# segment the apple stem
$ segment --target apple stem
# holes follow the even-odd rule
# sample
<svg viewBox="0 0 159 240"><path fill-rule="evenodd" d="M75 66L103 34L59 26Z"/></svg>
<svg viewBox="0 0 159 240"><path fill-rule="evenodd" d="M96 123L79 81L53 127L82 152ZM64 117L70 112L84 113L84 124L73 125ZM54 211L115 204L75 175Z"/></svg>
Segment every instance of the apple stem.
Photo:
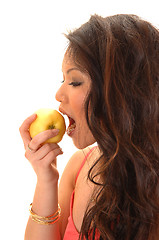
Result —
<svg viewBox="0 0 159 240"><path fill-rule="evenodd" d="M49 125L48 129L55 129L55 126L53 125Z"/></svg>

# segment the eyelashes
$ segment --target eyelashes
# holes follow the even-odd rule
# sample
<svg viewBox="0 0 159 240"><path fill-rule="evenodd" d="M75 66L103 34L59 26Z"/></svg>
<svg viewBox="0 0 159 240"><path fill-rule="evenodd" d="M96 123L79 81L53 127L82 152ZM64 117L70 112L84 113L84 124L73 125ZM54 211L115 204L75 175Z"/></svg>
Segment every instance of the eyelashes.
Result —
<svg viewBox="0 0 159 240"><path fill-rule="evenodd" d="M72 82L68 84L71 85L74 87L76 87L82 85L82 82Z"/></svg>
<svg viewBox="0 0 159 240"><path fill-rule="evenodd" d="M73 81L67 84L70 85L74 87L80 86L84 83L83 82ZM62 80L61 83L64 83L65 81L66 80Z"/></svg>

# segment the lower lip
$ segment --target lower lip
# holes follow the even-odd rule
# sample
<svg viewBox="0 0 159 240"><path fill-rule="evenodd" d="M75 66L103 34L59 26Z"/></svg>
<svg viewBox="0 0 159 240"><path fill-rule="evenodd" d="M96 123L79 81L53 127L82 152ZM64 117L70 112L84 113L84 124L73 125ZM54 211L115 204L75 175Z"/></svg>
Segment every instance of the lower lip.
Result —
<svg viewBox="0 0 159 240"><path fill-rule="evenodd" d="M70 137L72 137L75 131L75 128L73 131L70 131L72 132L67 135Z"/></svg>
<svg viewBox="0 0 159 240"><path fill-rule="evenodd" d="M72 137L76 129L76 126L72 131L68 132L67 133L68 136Z"/></svg>

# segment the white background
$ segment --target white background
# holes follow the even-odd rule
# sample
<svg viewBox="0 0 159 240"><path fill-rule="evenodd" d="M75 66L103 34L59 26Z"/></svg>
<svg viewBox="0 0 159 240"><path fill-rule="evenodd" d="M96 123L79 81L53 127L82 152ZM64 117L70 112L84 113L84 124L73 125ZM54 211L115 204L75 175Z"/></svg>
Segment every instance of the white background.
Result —
<svg viewBox="0 0 159 240"><path fill-rule="evenodd" d="M62 1L20 0L1 0L0 3L0 138L0 214L0 239L7 240L11 239L22 240L24 237L24 233L27 220L29 214L28 209L29 205L32 201L36 180L35 175L30 165L24 156L24 151L22 142L19 132L19 128L24 119L30 115L36 110L42 107L49 107L58 109L58 104L55 100L54 97L62 79L61 68L61 64L66 44L66 40L63 34L72 29L78 27L89 19L90 15L95 13L104 16L120 13L131 13L136 14L157 25L159 22L158 5L158 0L154 1L133 0L133 1L112 0L108 1L67 0ZM63 140L60 144L64 152L63 156L58 158L58 168L61 174L65 165L72 153L76 150L68 136L65 136Z"/></svg>

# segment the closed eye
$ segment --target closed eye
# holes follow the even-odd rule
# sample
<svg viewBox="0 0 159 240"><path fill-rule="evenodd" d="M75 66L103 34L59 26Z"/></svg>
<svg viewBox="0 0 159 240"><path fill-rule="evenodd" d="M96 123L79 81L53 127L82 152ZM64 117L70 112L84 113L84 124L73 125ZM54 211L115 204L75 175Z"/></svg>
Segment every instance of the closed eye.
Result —
<svg viewBox="0 0 159 240"><path fill-rule="evenodd" d="M82 82L76 82L74 81L68 84L71 85L74 87L76 87L82 85Z"/></svg>

